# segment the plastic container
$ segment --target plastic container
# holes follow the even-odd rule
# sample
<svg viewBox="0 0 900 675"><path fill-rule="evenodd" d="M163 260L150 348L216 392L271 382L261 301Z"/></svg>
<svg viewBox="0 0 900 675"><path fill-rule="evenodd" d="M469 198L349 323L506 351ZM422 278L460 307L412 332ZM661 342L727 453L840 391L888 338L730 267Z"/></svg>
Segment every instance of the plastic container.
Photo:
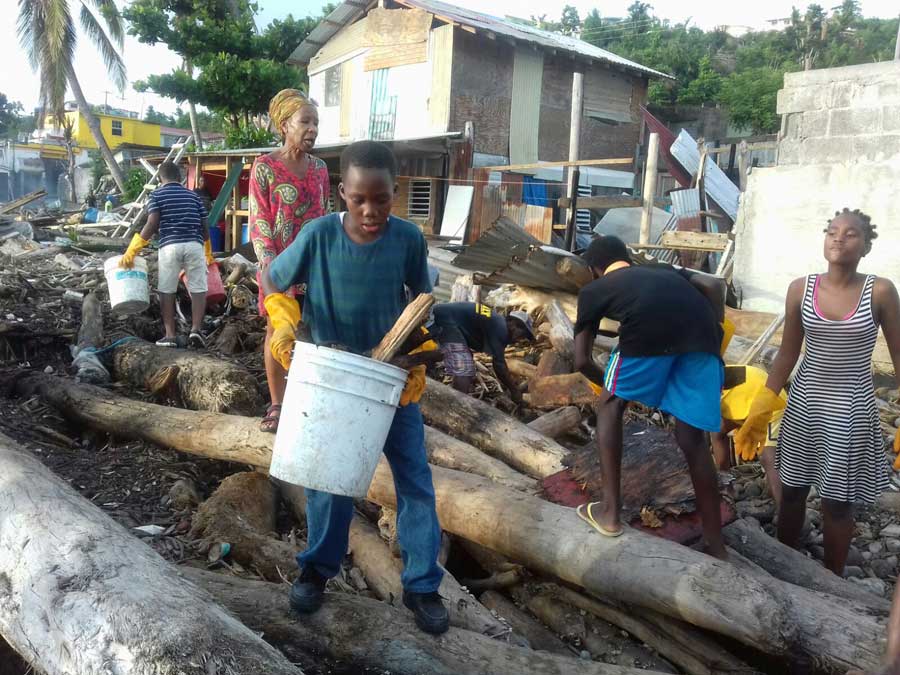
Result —
<svg viewBox="0 0 900 675"><path fill-rule="evenodd" d="M149 308L149 287L146 261L139 257L134 258L134 266L130 269L120 268L118 264L122 256L115 256L105 261L104 268L112 310L118 314L132 314L141 312Z"/></svg>
<svg viewBox="0 0 900 675"><path fill-rule="evenodd" d="M207 275L207 304L218 304L224 302L227 297L218 264L214 263L208 266Z"/></svg>
<svg viewBox="0 0 900 675"><path fill-rule="evenodd" d="M225 301L227 297L223 282L218 265L215 263L207 266L207 291L206 296L207 304L217 304ZM184 270L179 275L180 280L187 288L187 280Z"/></svg>
<svg viewBox="0 0 900 675"><path fill-rule="evenodd" d="M269 470L271 476L293 484L338 495L365 497L384 447L407 376L406 370L358 355L296 341L293 360L287 378L287 388Z"/></svg>
<svg viewBox="0 0 900 675"><path fill-rule="evenodd" d="M243 222L241 230L241 244L246 244L250 242L250 231L248 222Z"/></svg>
<svg viewBox="0 0 900 675"><path fill-rule="evenodd" d="M218 226L214 226L209 228L209 231L211 246L213 252L220 252L224 250L224 233Z"/></svg>

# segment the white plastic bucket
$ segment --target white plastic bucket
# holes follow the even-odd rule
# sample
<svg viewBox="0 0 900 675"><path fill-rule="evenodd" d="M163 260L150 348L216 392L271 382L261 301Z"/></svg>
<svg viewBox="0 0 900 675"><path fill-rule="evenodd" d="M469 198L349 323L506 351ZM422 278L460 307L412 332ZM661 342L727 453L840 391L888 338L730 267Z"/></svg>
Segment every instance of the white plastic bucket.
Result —
<svg viewBox="0 0 900 675"><path fill-rule="evenodd" d="M269 472L271 476L289 483L337 495L362 497L366 495L390 429L408 373L403 369L359 355L296 341Z"/></svg>
<svg viewBox="0 0 900 675"><path fill-rule="evenodd" d="M118 314L132 314L141 312L149 308L149 290L147 266L146 262L140 257L135 257L133 267L129 269L119 267L119 262L122 256L115 256L105 261L104 268L112 310Z"/></svg>

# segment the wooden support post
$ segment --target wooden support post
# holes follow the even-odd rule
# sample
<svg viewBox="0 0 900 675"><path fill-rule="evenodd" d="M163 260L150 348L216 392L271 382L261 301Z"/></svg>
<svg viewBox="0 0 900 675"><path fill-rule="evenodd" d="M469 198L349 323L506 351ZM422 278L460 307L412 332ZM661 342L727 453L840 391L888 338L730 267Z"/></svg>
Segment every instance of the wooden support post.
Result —
<svg viewBox="0 0 900 675"><path fill-rule="evenodd" d="M240 207L240 197L239 178L233 185L231 196L231 214L226 217L230 220L231 242L231 250L236 249L240 244L240 239L239 216L236 214ZM231 167L240 174L243 169L243 159Z"/></svg>
<svg viewBox="0 0 900 675"><path fill-rule="evenodd" d="M742 140L739 145L738 156L739 187L742 192L746 190L749 167L749 147L746 141Z"/></svg>
<svg viewBox="0 0 900 675"><path fill-rule="evenodd" d="M569 170L569 182L567 192L570 205L567 212L565 246L566 250L574 251L576 247L577 216L578 200L578 185L580 178L580 170L577 166Z"/></svg>
<svg viewBox="0 0 900 675"><path fill-rule="evenodd" d="M583 109L583 73L577 71L573 73L571 107L569 151L569 162L578 161L581 132L581 124ZM568 178L567 195L570 205L567 212L565 245L567 250L574 250L575 243L578 184L580 175L578 167L569 167L568 172Z"/></svg>
<svg viewBox="0 0 900 675"><path fill-rule="evenodd" d="M642 195L643 199L643 209L640 228L640 244L649 244L656 188L659 142L659 133L650 133L648 145L648 154L645 166L645 177Z"/></svg>

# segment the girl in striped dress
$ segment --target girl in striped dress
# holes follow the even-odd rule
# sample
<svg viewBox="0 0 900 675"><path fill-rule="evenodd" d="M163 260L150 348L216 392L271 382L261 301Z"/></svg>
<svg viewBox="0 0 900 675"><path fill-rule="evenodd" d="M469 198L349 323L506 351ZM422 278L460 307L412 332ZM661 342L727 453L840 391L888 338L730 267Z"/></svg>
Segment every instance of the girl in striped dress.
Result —
<svg viewBox="0 0 900 675"><path fill-rule="evenodd" d="M842 576L855 525L852 510L853 502L873 502L888 485L889 469L875 401L871 359L879 328L883 329L896 371L900 376L900 299L892 281L856 271L877 235L869 216L846 208L828 223L823 250L829 271L800 278L791 283L786 300L784 336L765 388L755 400L746 422L735 438L736 444L753 446L764 441L766 425L781 403L776 393L784 387L805 345L805 357L791 387L776 453L776 464L784 491L779 509L778 539L789 546L799 546L810 487L814 485L823 502L825 566Z"/></svg>

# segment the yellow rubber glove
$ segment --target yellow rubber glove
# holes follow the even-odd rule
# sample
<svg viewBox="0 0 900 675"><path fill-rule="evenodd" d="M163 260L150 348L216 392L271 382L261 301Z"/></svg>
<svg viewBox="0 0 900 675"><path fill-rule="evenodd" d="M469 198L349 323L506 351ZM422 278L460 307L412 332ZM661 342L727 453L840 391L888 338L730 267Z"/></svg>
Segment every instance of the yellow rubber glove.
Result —
<svg viewBox="0 0 900 675"><path fill-rule="evenodd" d="M895 434L893 445L893 451L897 456L892 467L896 470L900 470L900 430L899 428Z"/></svg>
<svg viewBox="0 0 900 675"><path fill-rule="evenodd" d="M723 330L723 338L720 349L720 356L724 356L725 353L736 331L735 325L726 317L721 325Z"/></svg>
<svg viewBox="0 0 900 675"><path fill-rule="evenodd" d="M426 387L426 368L423 364L410 369L406 384L400 398L399 406L405 406L411 403L418 403ZM418 347L409 353L412 354L430 351L436 351L438 347L437 343L433 340L429 339ZM419 328L423 333L427 333L426 328Z"/></svg>
<svg viewBox="0 0 900 675"><path fill-rule="evenodd" d="M211 244L211 240L207 238L204 242L204 249L206 260L207 266L214 264L215 260L212 253Z"/></svg>
<svg viewBox="0 0 900 675"><path fill-rule="evenodd" d="M146 240L141 237L140 233L135 233L126 251L121 257L119 263L119 267L124 268L129 268L133 267L134 259L138 253L150 243L149 240Z"/></svg>
<svg viewBox="0 0 900 675"><path fill-rule="evenodd" d="M273 328L273 333L270 343L270 351L274 357L282 366L287 371L290 367L293 346L296 339L295 331L302 318L300 307L296 300L281 293L268 294L264 299L264 304Z"/></svg>
<svg viewBox="0 0 900 675"><path fill-rule="evenodd" d="M782 398L768 387L763 387L753 400L747 418L739 430L735 433L734 440L736 453L745 461L749 461L757 457L767 438L767 431L774 412L784 409L786 404Z"/></svg>

